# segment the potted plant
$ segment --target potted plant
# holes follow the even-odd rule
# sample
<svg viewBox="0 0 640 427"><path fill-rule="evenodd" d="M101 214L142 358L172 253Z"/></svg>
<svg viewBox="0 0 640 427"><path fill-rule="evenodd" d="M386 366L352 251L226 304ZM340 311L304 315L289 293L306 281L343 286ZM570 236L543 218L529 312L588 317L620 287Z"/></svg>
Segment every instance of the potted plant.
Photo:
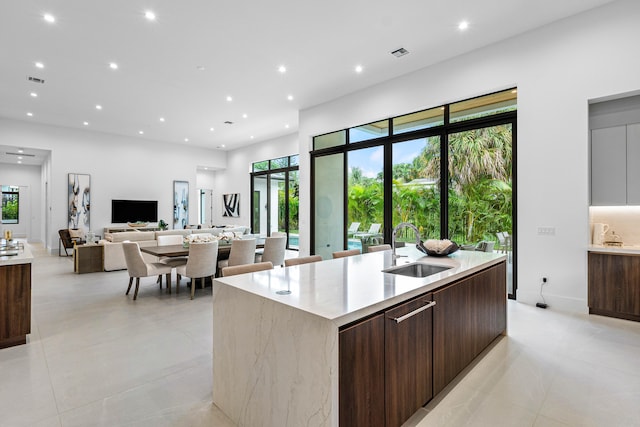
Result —
<svg viewBox="0 0 640 427"><path fill-rule="evenodd" d="M168 224L162 219L161 219L158 224L158 226L160 229L161 230L167 230L168 228Z"/></svg>

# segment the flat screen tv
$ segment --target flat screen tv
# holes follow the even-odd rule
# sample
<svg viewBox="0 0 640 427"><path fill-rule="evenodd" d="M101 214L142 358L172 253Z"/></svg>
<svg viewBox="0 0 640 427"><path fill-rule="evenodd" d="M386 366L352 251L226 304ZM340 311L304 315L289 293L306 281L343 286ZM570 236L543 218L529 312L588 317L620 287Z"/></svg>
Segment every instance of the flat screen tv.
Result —
<svg viewBox="0 0 640 427"><path fill-rule="evenodd" d="M145 222L157 222L158 218L157 201L131 200L112 200L112 223Z"/></svg>

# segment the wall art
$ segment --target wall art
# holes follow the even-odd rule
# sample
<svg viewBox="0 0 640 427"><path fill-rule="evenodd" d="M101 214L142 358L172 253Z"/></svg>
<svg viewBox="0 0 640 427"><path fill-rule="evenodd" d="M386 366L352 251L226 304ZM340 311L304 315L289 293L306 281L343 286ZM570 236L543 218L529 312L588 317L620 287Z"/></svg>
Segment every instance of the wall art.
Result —
<svg viewBox="0 0 640 427"><path fill-rule="evenodd" d="M84 236L90 229L90 201L91 197L90 186L90 175L86 174L82 174L68 173L68 228L81 230Z"/></svg>
<svg viewBox="0 0 640 427"><path fill-rule="evenodd" d="M188 181L174 181L174 194L173 198L174 202L173 211L173 229L184 229L188 223L189 215L189 185Z"/></svg>
<svg viewBox="0 0 640 427"><path fill-rule="evenodd" d="M240 197L240 193L234 193L230 194L223 194L223 217L239 217L240 215L239 208L240 210L240 202L239 204Z"/></svg>

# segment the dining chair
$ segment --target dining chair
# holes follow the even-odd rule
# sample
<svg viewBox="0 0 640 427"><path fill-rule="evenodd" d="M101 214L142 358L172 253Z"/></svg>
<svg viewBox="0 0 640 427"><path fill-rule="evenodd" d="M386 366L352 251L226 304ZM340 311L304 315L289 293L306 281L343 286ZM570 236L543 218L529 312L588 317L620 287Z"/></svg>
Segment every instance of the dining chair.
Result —
<svg viewBox="0 0 640 427"><path fill-rule="evenodd" d="M392 248L390 244L380 244L382 245L378 245L370 246L368 247L368 251L369 253L374 252L389 250L393 249Z"/></svg>
<svg viewBox="0 0 640 427"><path fill-rule="evenodd" d="M350 250L346 250L333 252L332 255L333 259L347 257L355 255L360 255L360 253L361 253L359 249L352 249Z"/></svg>
<svg viewBox="0 0 640 427"><path fill-rule="evenodd" d="M322 261L323 260L322 256L318 255L310 255L312 256L308 256L293 258L285 259L284 263L285 267L293 266L297 265L310 263Z"/></svg>
<svg viewBox="0 0 640 427"><path fill-rule="evenodd" d="M268 261L266 262L261 262L249 264L239 265L233 266L229 266L222 269L222 276L225 277L242 274L255 272L269 270L273 269L273 264Z"/></svg>
<svg viewBox="0 0 640 427"><path fill-rule="evenodd" d="M218 248L218 241L213 241L204 243L191 243L189 247L189 256L186 264L181 266L176 267L177 278L176 281L176 293L179 293L179 288L181 277L184 276L191 278L191 299L194 299L195 289L195 285L198 278L201 279L201 288L204 289L205 282L205 278L210 277L213 281L216 271L216 263Z"/></svg>
<svg viewBox="0 0 640 427"><path fill-rule="evenodd" d="M223 267L255 263L256 238L252 239L235 239L231 241L231 246L228 260L220 260L218 263L218 268L222 269Z"/></svg>
<svg viewBox="0 0 640 427"><path fill-rule="evenodd" d="M277 237L268 237L265 239L264 248L262 254L255 254L255 263L268 261L275 265L281 266L284 264L284 260L286 247L286 236L281 236Z"/></svg>
<svg viewBox="0 0 640 427"><path fill-rule="evenodd" d="M129 282L126 295L129 294L134 278L136 279L136 285L133 300L137 299L141 277L145 277L161 275L166 275L167 288L169 293L171 292L171 275L172 267L168 265L160 263L147 263L143 257L137 242L122 242L122 246L129 276ZM162 288L162 279L160 279L160 288Z"/></svg>

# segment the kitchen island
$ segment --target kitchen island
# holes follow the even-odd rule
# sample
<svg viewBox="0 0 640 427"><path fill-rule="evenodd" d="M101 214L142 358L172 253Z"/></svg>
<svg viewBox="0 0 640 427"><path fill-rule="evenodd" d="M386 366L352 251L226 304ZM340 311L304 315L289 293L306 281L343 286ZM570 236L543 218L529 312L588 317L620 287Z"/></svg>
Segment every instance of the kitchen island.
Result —
<svg viewBox="0 0 640 427"><path fill-rule="evenodd" d="M31 307L31 265L33 257L27 246L19 245L13 244L0 246L0 349L26 343L26 335L30 333Z"/></svg>
<svg viewBox="0 0 640 427"><path fill-rule="evenodd" d="M213 293L213 402L239 426L336 426L340 425L397 426L440 391L495 338L506 331L506 255L462 250L446 258L431 258L410 247L398 250L408 256L397 259L397 265L416 262L451 267L423 278L381 272L393 266L391 250L268 271L215 279ZM413 398L418 395L408 408L398 408ZM406 339L420 333L421 339ZM418 380L414 366L421 376Z"/></svg>

